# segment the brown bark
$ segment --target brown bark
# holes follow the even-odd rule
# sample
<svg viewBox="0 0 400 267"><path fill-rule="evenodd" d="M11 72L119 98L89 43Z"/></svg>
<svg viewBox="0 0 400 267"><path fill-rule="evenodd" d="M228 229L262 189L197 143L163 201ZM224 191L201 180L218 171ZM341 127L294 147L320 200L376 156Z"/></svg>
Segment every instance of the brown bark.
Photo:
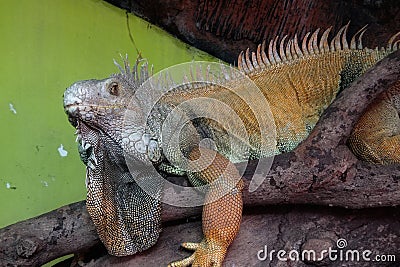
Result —
<svg viewBox="0 0 400 267"><path fill-rule="evenodd" d="M345 0L334 1L328 0L311 1L307 0L256 0L252 1L240 0L236 1L226 0L215 1L205 0L198 1L184 0L171 0L167 1L151 0L144 1L132 0L106 0L109 2L123 8L144 18L150 22L159 26L187 43L230 63L237 62L237 55L244 49L248 47L254 51L257 45L265 39L269 40L278 35L282 37L286 34L293 38L296 33L300 39L309 31L313 31L318 28L325 29L333 25L333 33L337 32L339 28L351 21L349 35L353 34L367 23L369 29L364 37L364 42L369 47L384 46L389 38L400 29L400 6L398 0L355 0L351 1ZM133 37L135 32L132 28Z"/></svg>
<svg viewBox="0 0 400 267"><path fill-rule="evenodd" d="M244 203L246 207L253 206L279 204L306 204L329 205L353 208L395 206L400 204L400 165L380 166L364 163L357 160L345 145L346 139L359 115L369 102L389 85L400 78L400 50L385 59L347 89L342 92L335 101L326 111L310 136L294 152L276 156L267 178L257 191L249 193L247 189L252 172L251 166L245 175ZM0 229L0 266L27 266L38 265L63 255L80 252L88 249L99 242L92 224L83 203L79 202L38 217ZM378 218L368 210L354 212L350 211L343 211L346 216L342 217L340 211L337 215L327 208L311 210L307 208L310 212L291 211L281 216L265 214L272 222L277 223L291 233L297 226L292 223L288 224L279 223L287 217L311 223L317 221L324 221L327 231L342 234L335 229L348 229L347 233L358 232L356 225L366 225L363 239L349 234L355 246L362 247L370 240L374 240L374 246L400 247L398 227L388 227L394 224L398 224L400 216L397 209L371 210L380 214ZM201 210L197 208L179 208L163 205L162 221L170 221L199 215ZM248 221L255 223L253 227L260 227L257 233L270 238L270 227L262 227L263 223L257 223L255 217L248 217ZM158 260L166 258L168 254L158 254L156 249L143 254ZM387 233L379 239L377 232L367 230L382 225ZM183 233L179 237L179 241L190 240L192 237ZM186 227L180 228L167 228L166 233L168 235ZM282 238L282 231L275 235L275 239ZM117 261L127 261L132 258L136 260L135 256L122 259ZM300 238L300 235L290 235L286 238ZM347 225L352 219L357 223L352 226ZM326 225L332 222L332 229ZM388 212L395 212L392 217ZM245 242L238 245L247 246ZM305 234L301 240L306 240ZM180 196L184 202L184 196Z"/></svg>
<svg viewBox="0 0 400 267"><path fill-rule="evenodd" d="M285 250L287 254L293 249L300 253L304 250L312 250L317 252L330 247L339 251L335 244L340 238L344 238L348 245L342 250L357 250L360 254L367 249L373 251L373 255L393 255L399 260L400 229L398 223L400 216L399 209L374 209L353 211L349 210L315 207L264 207L261 213L253 213L244 216L238 236L230 247L223 266L282 266L303 267L313 265L322 266L390 266L393 262L387 262L379 264L362 260L358 261L330 261L328 255L321 261L304 261L290 262L278 261L276 251L271 261L269 257L264 261L259 261L256 254L267 246L268 255L273 250ZM125 258L120 258L106 255L86 265L91 267L102 266L127 267L132 266L166 266L169 262L187 257L191 253L179 248L181 242L201 241L201 222L192 222L187 224L174 225L165 227L157 244L146 252Z"/></svg>

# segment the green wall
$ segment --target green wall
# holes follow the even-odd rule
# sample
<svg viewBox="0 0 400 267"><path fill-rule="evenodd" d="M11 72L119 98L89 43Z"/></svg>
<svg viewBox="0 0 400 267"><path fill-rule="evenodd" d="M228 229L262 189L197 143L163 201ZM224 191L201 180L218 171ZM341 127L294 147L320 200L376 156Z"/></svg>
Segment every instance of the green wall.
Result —
<svg viewBox="0 0 400 267"><path fill-rule="evenodd" d="M66 204L84 199L86 191L84 183L85 169L78 156L73 127L69 123L63 110L62 95L66 87L78 80L93 78L104 78L117 71L112 58L118 59L120 54L128 53L133 61L136 57L136 50L129 38L125 12L102 1L94 0L28 0L12 1L0 0L0 126L0 228L5 226L46 212ZM210 56L187 46L158 28L130 15L129 24L137 47L144 57L153 63L156 71L174 64L194 60L212 60ZM68 153L66 157L61 156L58 150L61 144ZM12 103L16 113L9 109Z"/></svg>

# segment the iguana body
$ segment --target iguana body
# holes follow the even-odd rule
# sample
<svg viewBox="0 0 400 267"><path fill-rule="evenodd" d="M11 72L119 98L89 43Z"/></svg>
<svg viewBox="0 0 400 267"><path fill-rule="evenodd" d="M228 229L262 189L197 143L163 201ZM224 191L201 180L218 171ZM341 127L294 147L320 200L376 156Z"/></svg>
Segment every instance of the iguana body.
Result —
<svg viewBox="0 0 400 267"><path fill-rule="evenodd" d="M238 137L232 140L234 147L248 146L251 158L260 158L292 150L308 136L324 110L333 100L340 89L345 87L385 56L398 48L391 38L387 48L372 50L362 47L361 40L363 30L356 34L348 45L346 38L347 25L328 43L329 30L325 31L319 41L317 30L310 38L306 36L300 45L295 38L284 45L283 39L278 50L275 39L270 44L266 53L263 45L254 53L239 56L238 68L259 87L263 95L268 101L276 126L276 147L265 149L260 145L268 134L259 130L256 117L236 95L226 88L232 85L247 91L240 78L231 77L224 86L201 83L194 86L179 86L165 94L153 108L146 127L141 127L139 122L144 120L143 109L134 95L135 91L147 77L145 71L139 76L136 64L132 73L127 63L122 73L100 81L92 80L75 83L64 94L64 105L71 122L78 127L82 158L87 165L88 191L87 205L101 239L112 255L129 255L145 249L155 243L159 232L160 214L159 205L160 185L155 182L153 198L149 197L137 184L133 177L145 174L152 178L152 172L131 173L126 166L123 150L128 152L130 160L137 166L155 166L159 171L186 175L194 185L212 184L206 193L206 199L216 199L203 206L203 226L204 238L201 243L184 243L185 247L196 250L192 256L180 262L172 263L171 266L186 266L190 264L203 266L220 265L230 244L238 232L242 213L242 180L233 163L243 160L237 149L230 148L226 137L229 131L214 120L200 116L181 129L180 149L159 145L172 137L173 132L163 132L161 127L175 107L184 101L205 97L225 103L233 109L245 126L250 139L247 143ZM373 150L363 148L363 142L350 140L351 147L366 159ZM215 149L199 148L199 141L205 138L214 139ZM196 108L189 109L180 115L185 118L200 115ZM400 145L398 137L386 145L398 152ZM223 112L217 107L204 102L205 108L215 113ZM231 185L228 194L216 197L227 185ZM189 168L191 164L201 168L197 171ZM395 155L393 162L399 162L397 153L389 152ZM181 152L189 163L182 163ZM126 113L134 114L127 121ZM253 96L254 101L259 96ZM386 163L385 159L379 163Z"/></svg>

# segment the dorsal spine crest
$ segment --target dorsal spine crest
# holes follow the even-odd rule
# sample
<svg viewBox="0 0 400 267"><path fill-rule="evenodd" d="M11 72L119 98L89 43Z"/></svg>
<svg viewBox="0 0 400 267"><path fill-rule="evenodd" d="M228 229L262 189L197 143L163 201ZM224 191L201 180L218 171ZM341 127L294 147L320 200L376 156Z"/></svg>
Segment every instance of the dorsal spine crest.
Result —
<svg viewBox="0 0 400 267"><path fill-rule="evenodd" d="M347 32L349 23L340 29L330 42L328 39L332 27L330 27L323 32L321 37L318 41L319 28L312 33L308 32L301 41L301 48L296 34L293 39L286 41L287 35L284 36L279 43L279 49L278 44L279 35L269 41L268 50L266 52L266 42L264 41L258 45L256 52L250 52L248 48L244 54L243 50L238 57L238 68L245 73L249 74L272 68L275 66L283 64L289 64L298 60L306 59L313 56L331 52L337 52L355 50L364 50L367 52L372 50L364 47L362 43L362 38L366 30L367 25L362 28L353 35L349 44L347 40ZM398 50L400 45L400 40L396 40L400 35L400 31L389 39L387 46L380 49L376 46L375 51L381 50L382 53L389 53Z"/></svg>

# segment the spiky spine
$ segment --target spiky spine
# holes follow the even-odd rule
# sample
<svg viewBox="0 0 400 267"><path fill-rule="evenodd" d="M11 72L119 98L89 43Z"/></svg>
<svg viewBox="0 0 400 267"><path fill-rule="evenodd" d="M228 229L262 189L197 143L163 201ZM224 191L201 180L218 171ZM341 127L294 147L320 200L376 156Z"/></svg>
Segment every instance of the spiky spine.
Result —
<svg viewBox="0 0 400 267"><path fill-rule="evenodd" d="M349 44L346 37L348 24L340 29L329 43L328 38L331 27L323 32L321 38L318 37L319 29L312 33L307 33L300 45L296 36L285 44L287 36L283 37L278 46L278 37L273 38L269 43L267 51L265 42L258 46L257 51L251 53L248 49L240 54L238 60L238 68L248 76L260 89L268 101L275 121L277 134L277 149L274 153L287 152L293 149L303 140L307 137L317 122L321 114L335 98L340 89L345 88L358 77L388 54L398 49L399 41L395 42L397 34L390 39L386 48L374 49L364 48L362 44L362 37L367 27L359 30L351 39ZM230 106L246 125L246 129L253 138L252 147L256 147L262 133L257 132L257 121L249 112L247 107L249 103L244 103L233 94L229 92L223 87L206 84L202 84L172 91L163 101L178 104L186 100L198 97L210 97L224 102ZM257 158L271 155L264 151L255 151L250 158ZM201 127L211 128L216 127L214 122L204 119ZM241 80L231 76L225 87L236 83L240 84ZM221 152L235 161L232 157L233 152L222 147ZM218 107L211 107L218 113Z"/></svg>
<svg viewBox="0 0 400 267"><path fill-rule="evenodd" d="M278 148L280 152L287 152L296 147L298 143L305 139L318 120L321 114L333 100L340 89L344 88L385 56L398 49L398 42L393 42L399 33L389 40L387 47L373 50L363 47L361 39L367 27L362 28L352 37L349 45L346 37L348 25L342 27L329 44L328 38L331 27L324 31L319 41L318 38L319 28L308 39L308 32L302 41L301 49L296 37L285 44L286 35L280 43L278 53L277 38L269 42L268 56L265 52L265 43L259 45L256 53L252 52L251 59L249 50L239 55L238 64L239 69L243 71L260 87L270 104L277 128Z"/></svg>

